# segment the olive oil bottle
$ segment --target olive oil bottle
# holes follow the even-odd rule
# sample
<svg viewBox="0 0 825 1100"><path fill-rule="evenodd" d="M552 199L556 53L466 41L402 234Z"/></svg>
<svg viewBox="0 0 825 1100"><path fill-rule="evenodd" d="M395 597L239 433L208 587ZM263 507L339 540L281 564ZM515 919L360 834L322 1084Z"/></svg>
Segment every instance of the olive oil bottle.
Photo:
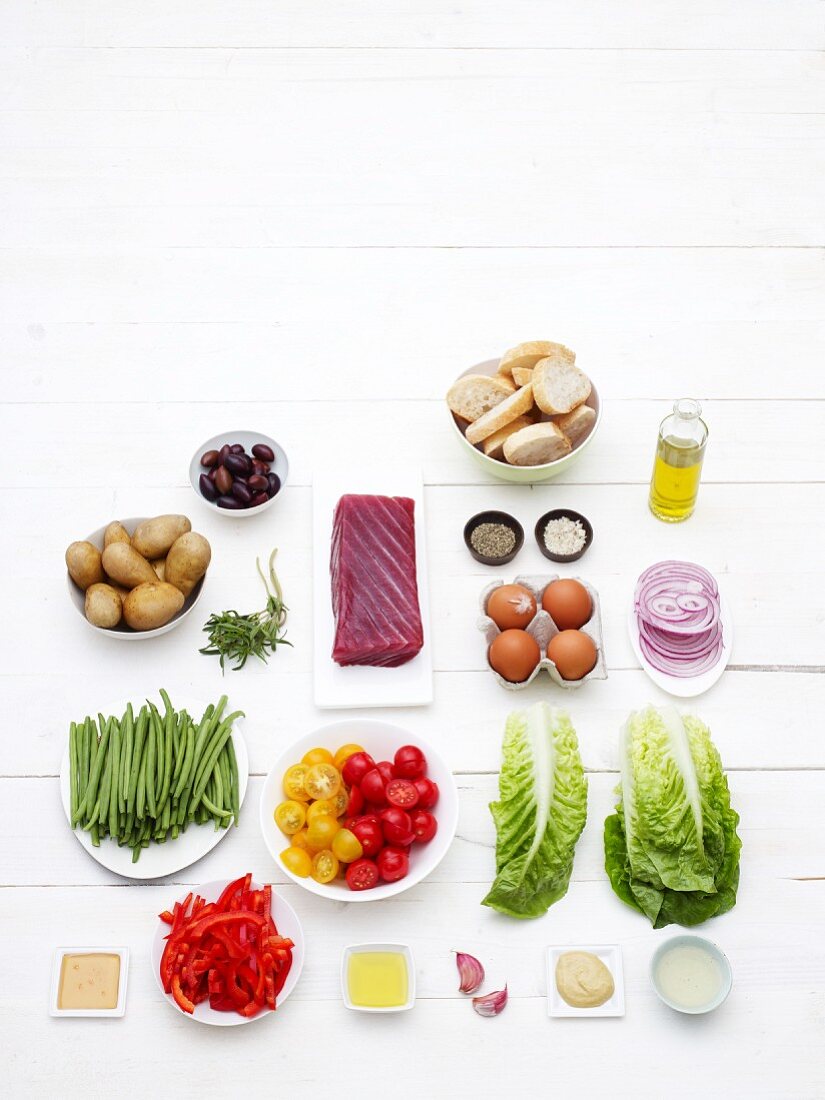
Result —
<svg viewBox="0 0 825 1100"><path fill-rule="evenodd" d="M673 404L673 413L662 421L659 430L654 467L650 488L649 507L656 517L666 522L676 523L687 519L694 512L708 434L707 426L701 418L701 404L693 399L680 399Z"/></svg>

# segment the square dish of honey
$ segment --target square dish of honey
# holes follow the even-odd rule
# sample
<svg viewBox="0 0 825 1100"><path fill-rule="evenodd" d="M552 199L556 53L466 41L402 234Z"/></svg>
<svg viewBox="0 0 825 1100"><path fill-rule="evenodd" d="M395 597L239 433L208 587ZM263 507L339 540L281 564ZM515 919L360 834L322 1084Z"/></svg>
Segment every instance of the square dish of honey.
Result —
<svg viewBox="0 0 825 1100"><path fill-rule="evenodd" d="M53 966L50 1001L50 1016L120 1017L124 1015L128 972L129 948L95 947L69 948L56 949Z"/></svg>

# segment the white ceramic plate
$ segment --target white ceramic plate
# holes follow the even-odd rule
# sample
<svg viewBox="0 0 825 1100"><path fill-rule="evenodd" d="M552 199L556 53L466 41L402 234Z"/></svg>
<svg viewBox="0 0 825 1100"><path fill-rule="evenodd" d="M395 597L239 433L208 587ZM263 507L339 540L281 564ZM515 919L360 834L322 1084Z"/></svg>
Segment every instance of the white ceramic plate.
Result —
<svg viewBox="0 0 825 1100"><path fill-rule="evenodd" d="M165 993L160 977L159 969L169 925L157 919L151 949L151 963L156 983L167 1003L180 1015L198 1022L218 1026L234 1026L251 1023L273 1014L273 1010L266 1008L253 1017L245 1017L233 1012L216 1011L209 1006L208 1001L198 1004L191 1015L179 1008L171 995ZM284 985L276 1000L276 1010L281 1007L298 982L303 966L305 949L303 931L295 911L278 893L273 885L272 898L272 916L279 933L294 942L292 965ZM193 894L199 894L208 902L216 900L231 880L216 880L199 886L193 890ZM261 889L263 885L253 880L252 889ZM184 891L176 900L183 901L187 895ZM174 901L166 907L171 910Z"/></svg>
<svg viewBox="0 0 825 1100"><path fill-rule="evenodd" d="M420 470L376 468L370 471L328 471L315 476L313 487L314 699L319 708L353 708L427 705L432 701L432 642L430 626L427 574L423 483ZM340 667L332 659L335 625L331 602L330 551L334 509L341 496L348 493L406 496L415 500L415 538L418 596L424 636L424 647L412 660L396 668L357 666Z"/></svg>
<svg viewBox="0 0 825 1100"><path fill-rule="evenodd" d="M446 854L455 835L458 819L458 794L452 773L438 752L420 737L400 727L381 721L352 719L330 724L314 731L293 744L280 757L266 778L261 794L260 811L261 830L267 849L281 871L303 888L328 900L350 902L369 902L398 895L421 881L434 870ZM334 752L348 742L359 744L377 761L392 759L396 750L407 743L421 747L428 761L428 776L436 782L440 791L439 801L433 811L438 823L437 835L428 844L413 844L410 854L410 871L404 879L393 883L382 883L370 890L352 892L342 879L326 885L316 883L313 879L297 877L283 866L279 853L289 846L289 839L278 828L273 817L275 807L286 799L282 785L283 776L289 766L300 761L305 752L315 747L325 747Z"/></svg>
<svg viewBox="0 0 825 1100"><path fill-rule="evenodd" d="M635 610L635 598L631 600L628 610L627 624L632 648L643 669L654 683L664 691L676 697L685 698L695 697L704 693L718 681L729 662L733 643L733 627L731 615L726 599L720 592L720 619L723 636L722 652L715 666L698 676L681 678L668 675L652 667L644 655L639 642L639 633Z"/></svg>
<svg viewBox="0 0 825 1100"><path fill-rule="evenodd" d="M137 863L133 863L131 848L119 846L108 837L102 838L99 847L93 846L89 833L78 827L72 831L82 846L101 865L123 877L140 880L154 880L176 873L194 863L214 848L235 826L215 831L212 821L200 826L193 823L175 840L168 839L164 844L151 844L143 850ZM247 747L241 731L242 719L237 719L233 724L232 734L239 776L240 803L242 807L247 787L249 764ZM60 772L60 794L67 821L71 822L68 735ZM186 708L194 720L198 721L208 705L202 701L170 694L176 710ZM104 715L123 714L127 703L121 701L100 710Z"/></svg>
<svg viewBox="0 0 825 1100"><path fill-rule="evenodd" d="M620 1017L625 1015L624 981L621 948L617 945L569 945L567 946L550 946L547 950L547 980L548 1014L552 1017L586 1018L599 1017ZM611 998L603 1004L594 1008L577 1008L566 1003L558 992L555 979L555 973L557 962L560 956L571 951L587 952L596 956L605 964L612 974L614 982L614 992Z"/></svg>
<svg viewBox="0 0 825 1100"><path fill-rule="evenodd" d="M118 640L137 641L156 637L174 629L188 616L200 598L206 578L206 575L197 583L190 594L185 599L181 610L166 624L153 630L137 631L130 628L123 619L115 628L106 629L94 625L87 620L85 614L85 592L76 585L67 571L66 576L69 593L71 600L85 624L95 632ZM130 517L119 521L131 535L139 524L149 517ZM86 539L100 549L103 549L103 537L107 525L96 530Z"/></svg>
<svg viewBox="0 0 825 1100"><path fill-rule="evenodd" d="M289 467L286 452L274 439L262 433L241 430L220 433L205 441L191 457L189 469L189 479L195 494L202 504L218 514L231 518L248 518L259 514L270 507L280 497L287 482ZM243 445L248 455L254 445L260 443L268 445L274 451L275 457L270 470L280 478L281 487L277 494L255 508L239 509L235 510L220 508L213 502L206 499L200 491L199 482L200 475L206 472L200 463L201 456L211 449L219 450L226 443Z"/></svg>

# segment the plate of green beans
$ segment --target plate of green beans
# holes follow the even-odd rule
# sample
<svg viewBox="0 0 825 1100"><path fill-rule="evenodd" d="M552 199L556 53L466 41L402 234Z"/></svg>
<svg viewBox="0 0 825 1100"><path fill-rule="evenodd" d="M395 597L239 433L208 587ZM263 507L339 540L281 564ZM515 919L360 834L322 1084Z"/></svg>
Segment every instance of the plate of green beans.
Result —
<svg viewBox="0 0 825 1100"><path fill-rule="evenodd" d="M244 712L230 709L226 695L210 704L190 699L172 701L163 688L159 700L109 708L71 723L60 774L61 797L66 816L80 843L101 865L126 878L150 880L178 872L204 856L237 824L248 781L248 753L240 728Z"/></svg>

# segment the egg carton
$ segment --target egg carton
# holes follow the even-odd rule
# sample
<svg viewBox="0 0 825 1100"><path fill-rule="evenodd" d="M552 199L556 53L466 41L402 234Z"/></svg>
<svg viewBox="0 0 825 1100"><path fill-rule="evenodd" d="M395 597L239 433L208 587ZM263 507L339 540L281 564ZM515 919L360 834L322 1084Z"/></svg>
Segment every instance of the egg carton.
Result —
<svg viewBox="0 0 825 1100"><path fill-rule="evenodd" d="M551 582L561 578L559 574L543 577L517 575L511 583L522 585L534 595L537 605L537 613L525 629L538 643L542 657L527 680L517 683L506 680L488 664L491 672L501 686L510 691L519 691L528 686L542 670L546 670L556 685L569 690L579 688L586 682L593 679L604 680L608 676L603 650L603 639L599 596L596 590L586 581L579 577L574 578L589 592L593 606L593 612L589 621L580 630L592 638L597 650L597 661L593 669L578 681L570 681L562 678L555 665L546 655L547 647L552 637L561 632L549 614L541 608L541 598L544 591ZM504 585L504 581L499 579L488 584L482 591L480 599L481 616L476 624L485 637L488 651L494 640L501 632L498 625L486 614L488 602L494 590Z"/></svg>

